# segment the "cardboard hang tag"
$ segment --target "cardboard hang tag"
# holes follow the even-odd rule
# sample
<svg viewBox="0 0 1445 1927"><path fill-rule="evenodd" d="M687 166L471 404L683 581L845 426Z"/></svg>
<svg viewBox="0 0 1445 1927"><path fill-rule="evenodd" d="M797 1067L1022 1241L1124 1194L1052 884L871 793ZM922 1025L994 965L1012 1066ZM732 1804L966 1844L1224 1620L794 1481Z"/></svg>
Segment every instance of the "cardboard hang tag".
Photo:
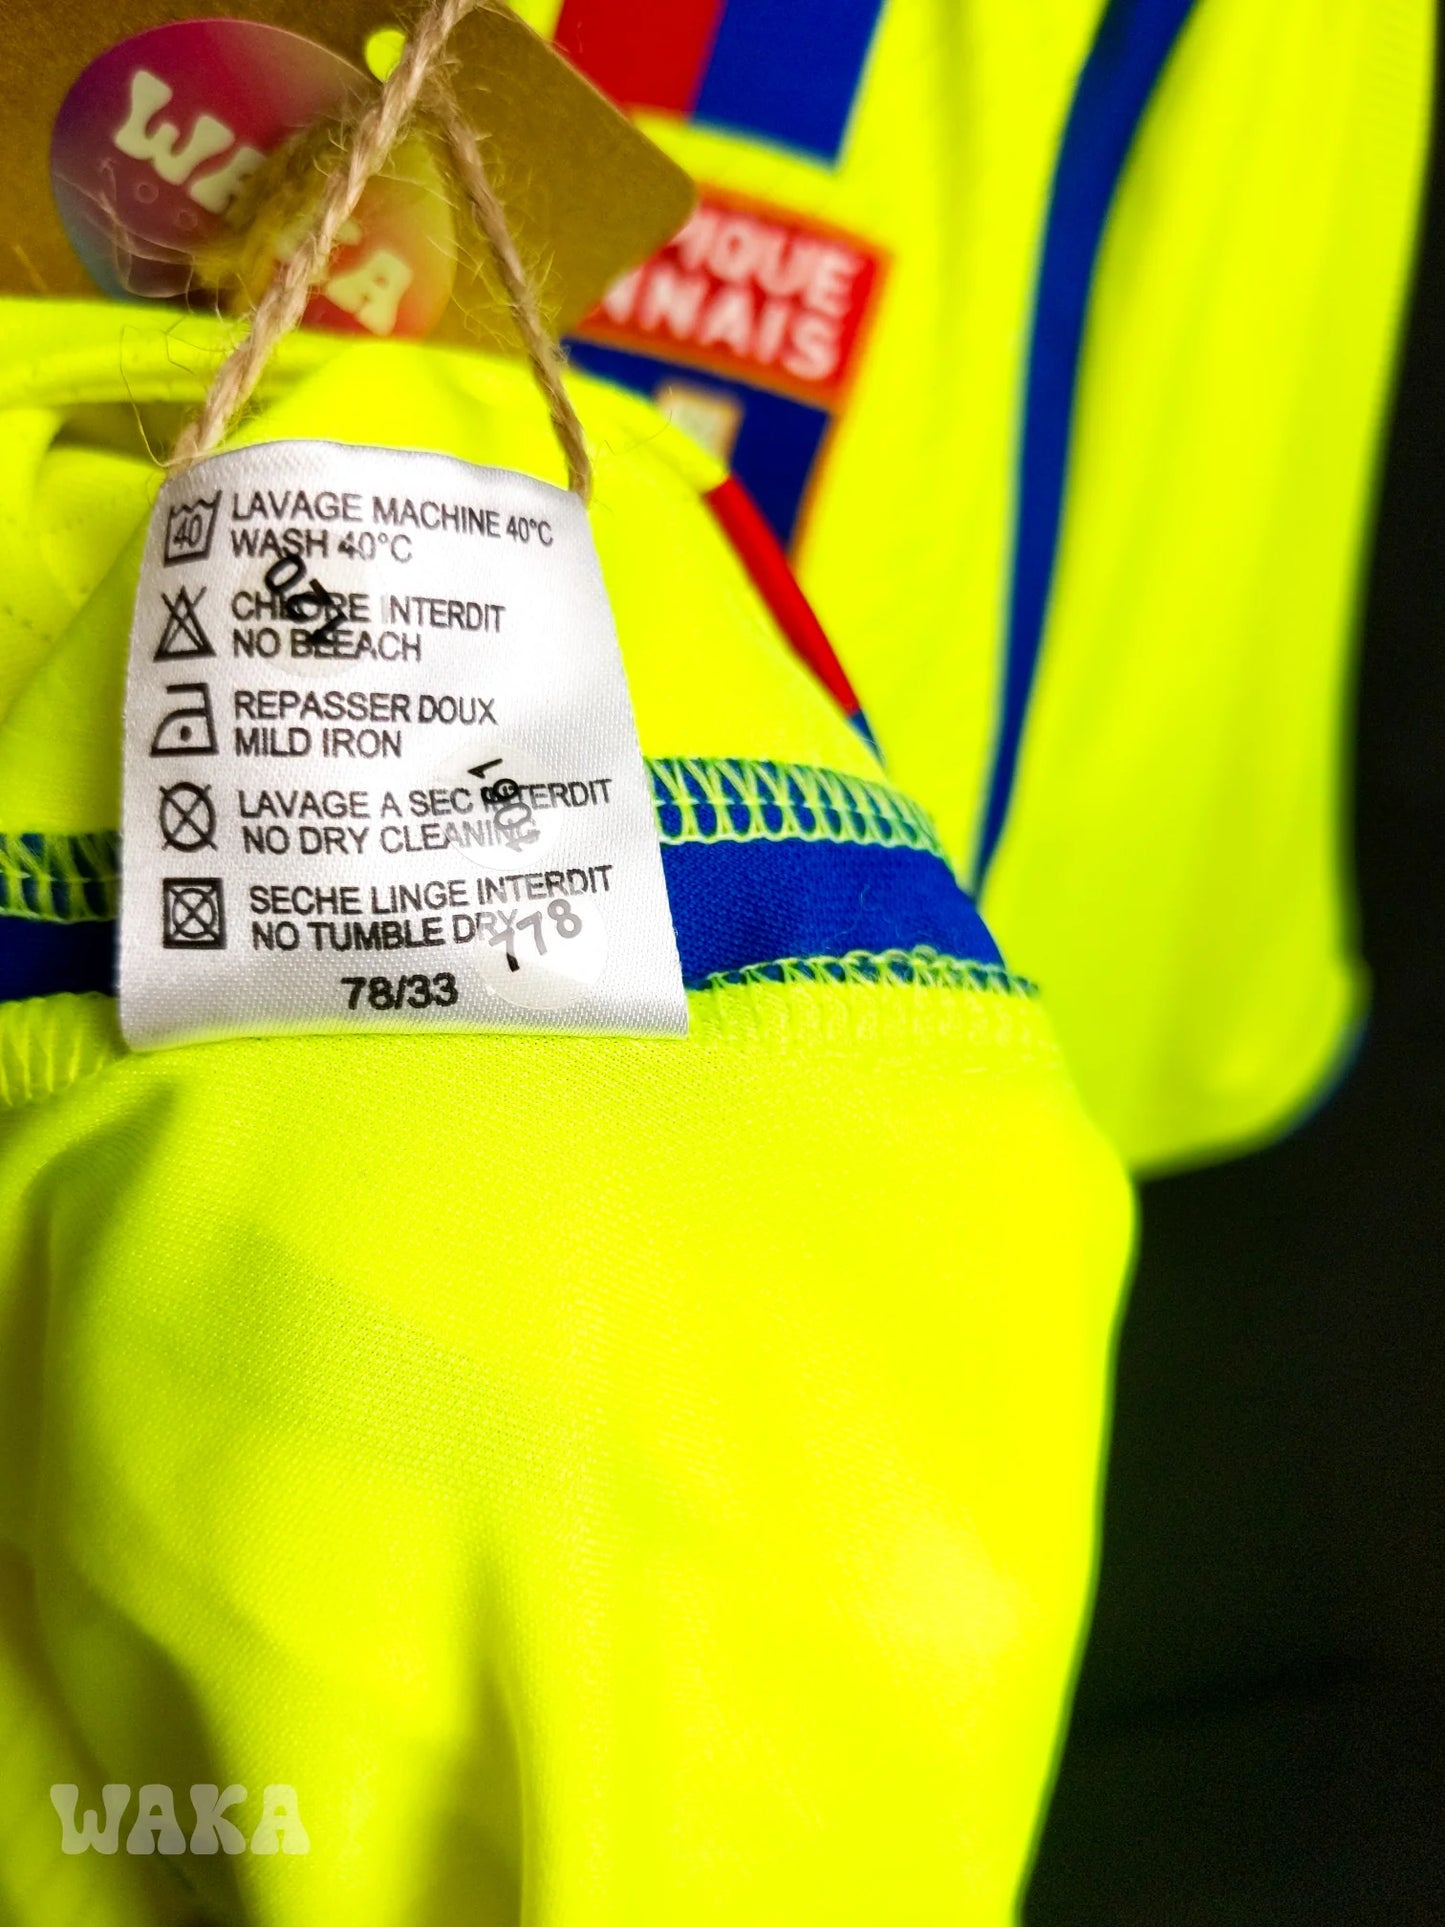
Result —
<svg viewBox="0 0 1445 1927"><path fill-rule="evenodd" d="M560 335L580 320L614 281L671 237L690 213L695 193L689 178L510 9L490 6L467 15L451 37L452 77L460 107L478 134L490 174L549 325ZM6 18L13 58L0 68L0 158L11 186L11 216L0 258L0 293L100 298L57 212L50 171L52 130L73 86L92 61L135 35L179 23L234 18L190 0L72 0L65 10L65 33L56 33L53 6L38 0L10 0ZM365 72L364 48L379 29L406 25L378 0L243 0L245 19L303 36ZM452 300L431 331L431 338L512 352L516 334L485 263L485 248L459 209L461 243ZM181 156L204 114L224 128L225 116L201 96L187 119L177 116L173 151ZM96 129L96 168L102 171L117 127Z"/></svg>

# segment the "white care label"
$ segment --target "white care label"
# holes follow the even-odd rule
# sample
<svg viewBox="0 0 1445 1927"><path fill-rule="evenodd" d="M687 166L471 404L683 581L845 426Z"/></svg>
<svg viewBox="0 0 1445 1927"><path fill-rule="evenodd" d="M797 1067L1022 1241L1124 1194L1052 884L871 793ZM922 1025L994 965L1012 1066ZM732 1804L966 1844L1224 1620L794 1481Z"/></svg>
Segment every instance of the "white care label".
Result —
<svg viewBox="0 0 1445 1927"><path fill-rule="evenodd" d="M648 783L610 610L583 506L573 495L511 470L477 467L441 455L296 440L213 456L163 487L149 529L131 637L125 723L120 1010L126 1041L139 1048L241 1035L447 1028L684 1034L687 1012Z"/></svg>

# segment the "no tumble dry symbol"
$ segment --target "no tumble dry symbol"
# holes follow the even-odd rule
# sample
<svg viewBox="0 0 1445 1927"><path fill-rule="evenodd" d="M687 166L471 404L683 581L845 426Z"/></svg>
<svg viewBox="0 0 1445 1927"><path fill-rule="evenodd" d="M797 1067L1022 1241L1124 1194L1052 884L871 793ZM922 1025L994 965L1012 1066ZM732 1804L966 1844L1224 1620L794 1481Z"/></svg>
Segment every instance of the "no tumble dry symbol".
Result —
<svg viewBox="0 0 1445 1927"><path fill-rule="evenodd" d="M193 599L188 588L181 587L174 598L163 593L162 598L168 612L168 618L154 654L154 660L161 661L214 656L214 649L200 622L196 608L207 592L203 586Z"/></svg>
<svg viewBox="0 0 1445 1927"><path fill-rule="evenodd" d="M197 949L218 950L226 947L223 881L218 878L164 878L162 882L162 945L168 949Z"/></svg>
<svg viewBox="0 0 1445 1927"><path fill-rule="evenodd" d="M160 790L159 823L165 847L188 852L215 847L216 813L208 788L186 781Z"/></svg>

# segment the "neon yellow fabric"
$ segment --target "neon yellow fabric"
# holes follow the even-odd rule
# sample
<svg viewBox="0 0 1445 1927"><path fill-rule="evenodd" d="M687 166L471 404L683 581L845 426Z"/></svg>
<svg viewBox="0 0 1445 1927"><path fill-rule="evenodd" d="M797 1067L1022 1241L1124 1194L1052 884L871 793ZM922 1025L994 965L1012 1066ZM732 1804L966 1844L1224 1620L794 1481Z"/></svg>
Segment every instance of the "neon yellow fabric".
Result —
<svg viewBox="0 0 1445 1927"><path fill-rule="evenodd" d="M630 450L626 461L601 446L594 534L614 610L631 637L629 665L639 732L648 753L702 756L773 755L865 776L879 775L876 759L779 639L757 592L697 499L723 475L718 465L633 399L607 392L604 430ZM106 682L118 707L123 669L113 638L127 627L142 522L157 485L157 469L141 460L87 454L99 522L90 573L72 556L44 567L66 536L35 525L53 503L78 520L87 504L72 489L76 452L61 444L53 451L62 476L36 478L38 454L8 466L0 483L13 493L0 519L15 662L0 669L0 717L13 706L0 768L0 821L38 831L113 826L118 822L118 749L113 739L96 742L85 694L97 678ZM328 438L380 445L441 447L464 458L521 467L558 483L566 481L544 410L518 391L517 371L479 357L386 344L374 379L323 337L304 336L283 344L270 385L275 404L236 440L282 438L323 423ZM0 409L32 423L35 445L54 435L77 402L153 408L198 393L197 369L211 364L218 328L159 309L114 309L99 303L45 304L47 339L37 336L35 303L0 300ZM695 532L691 544L645 543L631 530L657 515L684 516ZM82 602L81 593L127 543L121 567ZM74 610L63 651L43 652ZM57 755L56 728L65 733L72 753ZM656 443L656 461L644 461L636 450ZM597 384L579 383L579 392L602 400Z"/></svg>
<svg viewBox="0 0 1445 1927"><path fill-rule="evenodd" d="M1315 1100L1361 1020L1365 994L1345 852L1349 665L1385 394L1411 252L1428 121L1433 9L1412 0L1319 9L1214 3L1198 9L1143 129L1105 243L1086 341L1068 519L1037 697L1011 823L984 901L1002 933L1048 984L1071 1060L1100 1120L1136 1162L1155 1165L1261 1139ZM1063 861L1058 844L1066 805L1091 840L1089 865ZM1099 941L1101 899L1120 920L1118 942Z"/></svg>
<svg viewBox="0 0 1445 1927"><path fill-rule="evenodd" d="M1360 1016L1364 993L1341 845L1342 705L1380 422L1411 247L1428 123L1433 24L1431 0L1344 0L1324 13L1309 0L1210 0L1195 7L1146 115L1115 199L1088 314L1059 569L1008 828L981 902L1014 963L1044 984L1087 1103L1131 1162L1148 1168L1217 1155L1275 1131L1315 1096ZM966 874L977 844L999 711L1031 307L1052 175L1075 84L1104 12L1102 0L887 0L835 166L652 111L639 122L701 181L839 226L891 257L855 380L813 474L795 559L801 581L833 636L897 780L927 805ZM559 0L523 0L539 31L554 31Z"/></svg>
<svg viewBox="0 0 1445 1927"><path fill-rule="evenodd" d="M957 981L808 982L805 977L693 992L687 1041L504 1036L258 1040L126 1055L105 997L56 997L0 1007L0 1667L0 1908L24 1927L165 1920L166 1868L129 1855L61 1857L50 1785L167 1784L186 1828L193 1782L248 1789L232 1816L250 1836L266 1785L293 1785L310 1852L176 1857L167 1867L226 1918L268 1927L441 1924L1009 1922L1046 1784L1090 1581L1107 1359L1131 1216L1121 1169L1076 1103L1036 997ZM100 308L13 304L0 311L6 409L49 410L52 446L4 469L6 538L38 636L0 717L0 831L113 828L120 677L136 549L109 508L55 568L53 460L106 491L70 402L152 409L196 391L213 329ZM789 654L698 498L699 460L644 407L576 385L599 465L593 520L648 755L786 758L877 777L870 756ZM252 433L401 440L556 474L540 404L521 371L456 354L304 341L287 348ZM138 516L155 475L133 457L123 478Z"/></svg>

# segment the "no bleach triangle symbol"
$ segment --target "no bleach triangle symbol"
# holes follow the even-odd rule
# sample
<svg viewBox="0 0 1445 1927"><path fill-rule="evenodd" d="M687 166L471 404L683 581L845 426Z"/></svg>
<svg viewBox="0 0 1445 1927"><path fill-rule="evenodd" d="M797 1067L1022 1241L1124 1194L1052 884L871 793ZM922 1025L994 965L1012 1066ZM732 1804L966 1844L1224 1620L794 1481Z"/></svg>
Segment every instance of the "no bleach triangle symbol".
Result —
<svg viewBox="0 0 1445 1927"><path fill-rule="evenodd" d="M188 588L182 586L174 598L163 594L162 598L168 611L168 619L154 654L154 660L161 661L213 656L215 651L200 622L196 608L207 592L203 586L193 599Z"/></svg>

